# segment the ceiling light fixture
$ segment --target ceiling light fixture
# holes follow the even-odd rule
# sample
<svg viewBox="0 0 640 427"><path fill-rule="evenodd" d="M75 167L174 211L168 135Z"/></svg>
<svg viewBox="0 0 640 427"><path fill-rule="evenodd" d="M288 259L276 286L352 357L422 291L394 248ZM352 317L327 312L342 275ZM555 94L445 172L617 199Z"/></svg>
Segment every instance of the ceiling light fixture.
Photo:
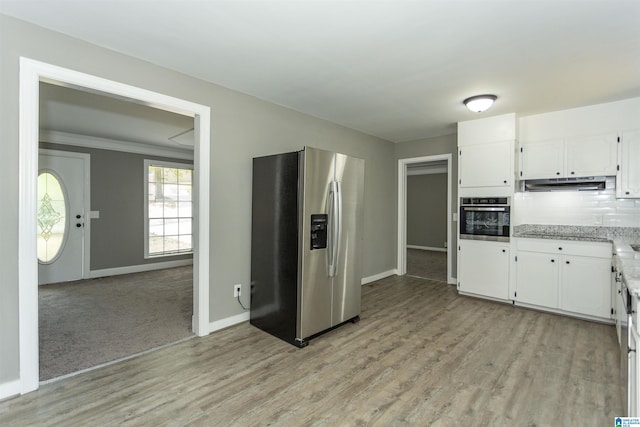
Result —
<svg viewBox="0 0 640 427"><path fill-rule="evenodd" d="M485 111L491 107L498 96L492 95L478 95L465 99L463 102L467 108L471 111L480 113Z"/></svg>

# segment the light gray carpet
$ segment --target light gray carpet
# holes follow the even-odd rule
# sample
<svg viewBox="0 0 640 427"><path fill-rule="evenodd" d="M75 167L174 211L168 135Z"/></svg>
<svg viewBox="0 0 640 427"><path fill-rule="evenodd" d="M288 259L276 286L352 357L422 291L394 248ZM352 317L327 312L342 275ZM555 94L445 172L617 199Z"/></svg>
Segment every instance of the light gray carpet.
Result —
<svg viewBox="0 0 640 427"><path fill-rule="evenodd" d="M445 282L447 281L447 252L432 251L416 249L407 249L407 268L406 273L407 275Z"/></svg>
<svg viewBox="0 0 640 427"><path fill-rule="evenodd" d="M176 268L41 286L39 288L39 316L40 380L46 380L101 364L192 336L191 327L193 289L192 284L192 266Z"/></svg>

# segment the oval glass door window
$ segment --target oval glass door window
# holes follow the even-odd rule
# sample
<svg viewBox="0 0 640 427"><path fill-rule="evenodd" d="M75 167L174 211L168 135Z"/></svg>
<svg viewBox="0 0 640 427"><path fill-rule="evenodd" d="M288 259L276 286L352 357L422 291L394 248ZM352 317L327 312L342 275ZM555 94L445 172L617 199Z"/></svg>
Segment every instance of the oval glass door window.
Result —
<svg viewBox="0 0 640 427"><path fill-rule="evenodd" d="M38 260L42 263L50 263L54 262L61 251L66 237L67 211L67 203L64 190L60 181L55 175L50 172L41 172L38 177L38 189L37 224L38 229L37 242L37 252Z"/></svg>

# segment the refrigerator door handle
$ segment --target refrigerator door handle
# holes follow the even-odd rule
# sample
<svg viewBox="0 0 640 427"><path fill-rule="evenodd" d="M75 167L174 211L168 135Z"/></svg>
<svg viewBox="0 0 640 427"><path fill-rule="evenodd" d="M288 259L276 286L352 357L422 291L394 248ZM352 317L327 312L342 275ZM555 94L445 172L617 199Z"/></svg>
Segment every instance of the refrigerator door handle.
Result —
<svg viewBox="0 0 640 427"><path fill-rule="evenodd" d="M337 270L337 251L339 239L339 217L341 208L339 188L338 182L332 181L329 187L329 214L328 253L328 277L335 277Z"/></svg>
<svg viewBox="0 0 640 427"><path fill-rule="evenodd" d="M335 210L336 214L335 217L336 238L333 243L334 248L333 249L334 258L333 265L334 270L333 274L334 278L338 272L340 256L340 243L342 239L342 197L341 184L339 181L335 181Z"/></svg>

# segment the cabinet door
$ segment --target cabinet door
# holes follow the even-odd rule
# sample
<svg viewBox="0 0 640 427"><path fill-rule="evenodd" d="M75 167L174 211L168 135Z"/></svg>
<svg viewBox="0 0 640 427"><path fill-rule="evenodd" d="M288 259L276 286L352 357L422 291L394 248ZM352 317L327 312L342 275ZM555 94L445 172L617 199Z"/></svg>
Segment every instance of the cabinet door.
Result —
<svg viewBox="0 0 640 427"><path fill-rule="evenodd" d="M460 291L506 300L509 299L508 291L509 269L509 246L488 242L480 242L462 239L459 243L459 256L458 285Z"/></svg>
<svg viewBox="0 0 640 427"><path fill-rule="evenodd" d="M493 187L508 186L513 184L513 157L514 141L503 141L499 142L461 147L459 150L459 183L461 187Z"/></svg>
<svg viewBox="0 0 640 427"><path fill-rule="evenodd" d="M516 270L516 292L515 299L520 302L552 308L558 308L558 274L559 256L545 253L529 252L518 251L517 255Z"/></svg>
<svg viewBox="0 0 640 427"><path fill-rule="evenodd" d="M611 263L610 259L574 256L564 256L561 261L560 308L567 311L610 319L611 313L611 300L610 281Z"/></svg>
<svg viewBox="0 0 640 427"><path fill-rule="evenodd" d="M617 134L605 134L603 135L597 135L578 137L568 137L566 141L567 177L601 176L610 175L615 175L617 167Z"/></svg>
<svg viewBox="0 0 640 427"><path fill-rule="evenodd" d="M564 173L564 141L560 138L540 142L523 144L521 152L521 168L520 175L521 179L533 179L556 178L561 177Z"/></svg>
<svg viewBox="0 0 640 427"><path fill-rule="evenodd" d="M619 158L620 170L617 177L616 190L616 196L623 198L640 198L640 131L631 131L623 132L621 136Z"/></svg>

